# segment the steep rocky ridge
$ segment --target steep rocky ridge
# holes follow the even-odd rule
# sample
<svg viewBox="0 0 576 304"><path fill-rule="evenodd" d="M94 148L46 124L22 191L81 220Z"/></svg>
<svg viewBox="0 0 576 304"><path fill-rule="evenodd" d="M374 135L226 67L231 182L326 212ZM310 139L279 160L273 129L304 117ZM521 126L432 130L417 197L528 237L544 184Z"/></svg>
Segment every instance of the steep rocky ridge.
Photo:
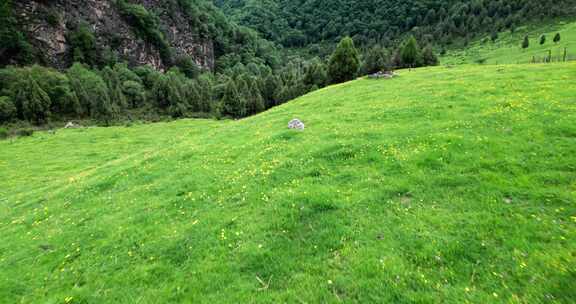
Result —
<svg viewBox="0 0 576 304"><path fill-rule="evenodd" d="M132 27L121 14L115 0L20 0L13 1L14 9L19 24L45 64L59 68L64 68L71 63L70 45L67 38L79 22L85 22L93 33L96 39L97 50L101 56L114 56L127 61L132 65L148 64L159 70L164 70L168 64L163 60L159 50L151 43L138 36ZM179 7L174 7L170 12L161 9L166 3L161 0L140 0L129 2L142 5L159 17L160 28L170 46L174 56L188 56L204 69L212 69L214 65L214 53L213 42L209 39L201 38L187 20L185 15Z"/></svg>

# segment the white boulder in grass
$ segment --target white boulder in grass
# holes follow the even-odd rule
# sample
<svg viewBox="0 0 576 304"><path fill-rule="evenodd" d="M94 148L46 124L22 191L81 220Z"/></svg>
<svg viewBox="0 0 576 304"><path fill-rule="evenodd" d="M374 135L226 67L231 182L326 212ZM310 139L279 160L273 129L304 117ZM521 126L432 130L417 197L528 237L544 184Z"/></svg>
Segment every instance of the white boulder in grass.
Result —
<svg viewBox="0 0 576 304"><path fill-rule="evenodd" d="M305 128L305 124L301 121L298 119L294 119L289 122L288 127L289 129L304 130Z"/></svg>

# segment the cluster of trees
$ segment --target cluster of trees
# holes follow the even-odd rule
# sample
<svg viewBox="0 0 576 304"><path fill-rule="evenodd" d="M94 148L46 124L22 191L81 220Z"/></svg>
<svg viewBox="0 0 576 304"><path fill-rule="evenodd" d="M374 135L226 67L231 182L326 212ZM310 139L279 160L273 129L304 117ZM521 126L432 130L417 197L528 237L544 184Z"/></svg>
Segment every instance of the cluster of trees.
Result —
<svg viewBox="0 0 576 304"><path fill-rule="evenodd" d="M242 24L255 28L266 38L277 42L287 47L307 47L312 52L324 53L331 43L338 41L344 36L351 36L362 48L377 45L388 47L396 45L396 40L409 32L425 44L432 43L443 46L456 42L465 42L480 34L495 33L508 29L513 30L518 25L529 21L561 16L569 16L576 11L572 0L401 0L277 0L215 0L216 4Z"/></svg>
<svg viewBox="0 0 576 304"><path fill-rule="evenodd" d="M412 68L426 66L435 66L439 64L439 60L430 44L423 48L422 49L414 36L409 36L398 48L389 50L379 45L374 46L368 49L364 55L363 64L361 71L362 74L371 74L376 72L398 68Z"/></svg>

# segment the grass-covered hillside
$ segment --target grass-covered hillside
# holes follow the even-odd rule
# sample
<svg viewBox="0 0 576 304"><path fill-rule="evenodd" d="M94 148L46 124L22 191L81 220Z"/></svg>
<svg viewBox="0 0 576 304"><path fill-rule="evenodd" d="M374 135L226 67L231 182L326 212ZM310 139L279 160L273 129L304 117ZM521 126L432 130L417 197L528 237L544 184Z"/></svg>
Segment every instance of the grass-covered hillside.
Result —
<svg viewBox="0 0 576 304"><path fill-rule="evenodd" d="M0 303L571 303L576 297L576 90L576 63L561 64L440 67L398 71L400 76L391 80L363 79L322 89L259 115L237 121L180 120L175 122L121 127L60 130L55 134L37 133L30 137L0 141ZM298 117L307 124L304 132L287 130L287 122Z"/></svg>
<svg viewBox="0 0 576 304"><path fill-rule="evenodd" d="M567 59L576 60L576 21L559 21L546 25L535 25L520 27L513 34L509 31L498 33L497 38L494 42L488 37L474 41L465 49L449 51L441 60L442 64L480 63L495 64L528 63L536 59L537 62L541 62L549 56L549 51L552 51L552 60L557 61L563 59L564 49L567 48ZM526 35L529 39L529 44L528 48L522 49L522 43ZM556 43L552 40L558 32L562 40ZM544 44L540 44L540 39L543 34L546 38Z"/></svg>

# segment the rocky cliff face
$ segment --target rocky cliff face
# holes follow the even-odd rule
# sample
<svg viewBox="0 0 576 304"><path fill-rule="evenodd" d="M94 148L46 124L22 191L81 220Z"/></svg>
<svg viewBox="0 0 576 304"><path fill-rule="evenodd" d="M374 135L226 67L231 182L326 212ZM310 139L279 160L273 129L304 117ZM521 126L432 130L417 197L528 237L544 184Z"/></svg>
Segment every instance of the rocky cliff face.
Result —
<svg viewBox="0 0 576 304"><path fill-rule="evenodd" d="M122 60L128 61L132 65L139 65L148 64L159 70L164 70L167 66L162 60L158 49L152 44L138 37L133 29L120 14L114 0L19 0L14 2L14 11L20 24L28 39L39 52L46 64L62 69L71 63L70 45L67 40L68 35L80 21L88 24L96 39L97 49L103 56L116 56ZM178 10L174 10L169 14L157 9L162 6L162 0L139 0L130 2L141 4L149 10L157 13L160 20L160 27L170 45L175 56L189 56L201 67L205 69L212 69L214 65L214 54L212 41L200 39L187 21L184 13Z"/></svg>

